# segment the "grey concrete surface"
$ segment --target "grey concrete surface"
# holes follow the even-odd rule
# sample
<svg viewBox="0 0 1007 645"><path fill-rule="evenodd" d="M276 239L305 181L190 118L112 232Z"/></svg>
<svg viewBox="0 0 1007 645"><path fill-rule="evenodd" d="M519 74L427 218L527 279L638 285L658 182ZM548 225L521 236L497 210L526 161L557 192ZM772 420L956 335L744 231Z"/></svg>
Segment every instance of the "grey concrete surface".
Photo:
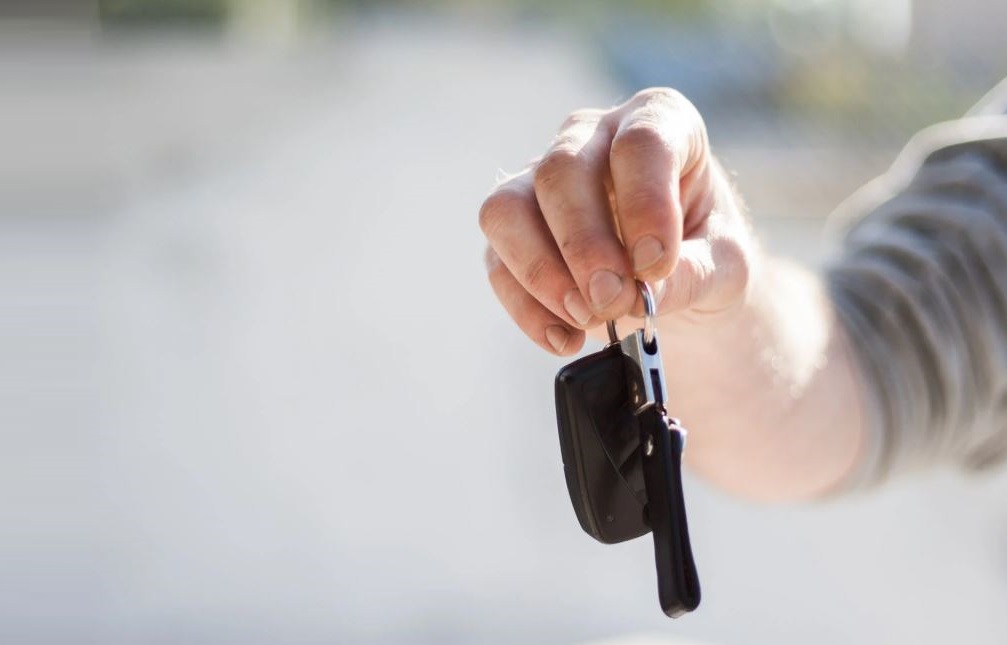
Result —
<svg viewBox="0 0 1007 645"><path fill-rule="evenodd" d="M555 33L454 24L365 27L305 50L264 53L190 42L87 44L0 56L0 141L0 422L4 431L0 549L0 638L11 643L565 643L635 636L635 642L776 643L1002 643L1007 629L1007 476L970 479L942 472L905 479L878 493L812 507L760 507L732 500L692 478L687 482L691 527L704 589L702 610L678 621L665 620L657 606L650 544L598 545L580 532L566 497L553 418L552 377L561 364L527 342L496 305L483 277L476 211L498 168L515 169L542 148L568 109L614 103L619 94L574 41ZM812 262L819 258L819 218L759 217L767 244ZM808 167L805 156L743 146L734 157L780 168L775 191L761 179L752 205L757 214L787 202L788 176ZM871 168L816 175L847 180L802 193L826 196L847 190ZM746 190L746 163L737 161L738 182Z"/></svg>

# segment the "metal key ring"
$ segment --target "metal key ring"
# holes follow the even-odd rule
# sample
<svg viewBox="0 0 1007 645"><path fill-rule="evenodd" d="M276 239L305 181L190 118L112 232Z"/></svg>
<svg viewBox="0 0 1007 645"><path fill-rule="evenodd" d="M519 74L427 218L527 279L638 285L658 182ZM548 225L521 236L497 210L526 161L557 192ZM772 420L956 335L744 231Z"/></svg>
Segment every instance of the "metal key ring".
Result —
<svg viewBox="0 0 1007 645"><path fill-rule="evenodd" d="M657 308L655 296L651 288L648 283L636 280L636 284L640 292L644 307L644 343L649 346L653 344L655 336ZM611 343L616 343L620 340L617 333L615 320L608 320L607 325L608 334Z"/></svg>

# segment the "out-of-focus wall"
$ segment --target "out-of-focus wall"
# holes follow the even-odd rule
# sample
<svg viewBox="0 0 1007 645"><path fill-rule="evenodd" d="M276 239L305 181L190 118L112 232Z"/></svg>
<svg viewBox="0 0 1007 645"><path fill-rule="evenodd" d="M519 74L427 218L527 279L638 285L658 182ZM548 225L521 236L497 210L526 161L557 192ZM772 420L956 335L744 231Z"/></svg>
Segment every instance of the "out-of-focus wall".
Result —
<svg viewBox="0 0 1007 645"><path fill-rule="evenodd" d="M1002 65L1004 61L993 58L998 53L1002 54L1003 42L1001 26L1007 22L1007 7L1003 3L986 0L966 0L950 3L939 0L916 0L913 4L913 47L919 51L936 53L966 68L978 65Z"/></svg>

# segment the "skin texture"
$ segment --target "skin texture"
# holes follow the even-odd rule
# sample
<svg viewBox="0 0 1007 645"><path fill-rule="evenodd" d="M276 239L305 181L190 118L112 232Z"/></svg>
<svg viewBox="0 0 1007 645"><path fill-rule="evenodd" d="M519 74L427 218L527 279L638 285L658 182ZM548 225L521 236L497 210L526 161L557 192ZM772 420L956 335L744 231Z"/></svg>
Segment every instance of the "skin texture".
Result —
<svg viewBox="0 0 1007 645"><path fill-rule="evenodd" d="M565 357L582 349L587 332L605 341L604 321L641 313L642 308L633 278L649 281L657 290L661 342L672 412L691 429L686 461L696 472L734 494L759 500L797 500L817 497L836 490L858 463L865 438L864 404L856 372L820 280L812 273L762 252L739 200L711 151L702 117L687 99L673 89L651 88L610 110L580 110L570 114L543 155L498 185L481 206L478 222L487 238L486 267L494 292L515 323L544 350ZM639 325L636 320L619 320L622 331Z"/></svg>

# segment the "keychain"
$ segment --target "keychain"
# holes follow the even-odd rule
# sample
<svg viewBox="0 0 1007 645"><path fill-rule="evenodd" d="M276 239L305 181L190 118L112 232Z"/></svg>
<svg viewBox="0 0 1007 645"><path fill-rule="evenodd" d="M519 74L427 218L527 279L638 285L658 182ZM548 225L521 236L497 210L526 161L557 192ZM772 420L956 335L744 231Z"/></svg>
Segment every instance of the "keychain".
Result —
<svg viewBox="0 0 1007 645"><path fill-rule="evenodd" d="M613 544L653 532L660 605L667 615L675 618L695 609L700 601L700 588L689 539L681 477L681 458L687 434L676 419L666 416L666 386L655 323L656 307L653 294L648 284L637 282L645 308L644 327L619 340L614 321L608 321L609 344L601 351L580 359L559 370L555 384L557 417L565 478L575 513L584 531L602 543Z"/></svg>

